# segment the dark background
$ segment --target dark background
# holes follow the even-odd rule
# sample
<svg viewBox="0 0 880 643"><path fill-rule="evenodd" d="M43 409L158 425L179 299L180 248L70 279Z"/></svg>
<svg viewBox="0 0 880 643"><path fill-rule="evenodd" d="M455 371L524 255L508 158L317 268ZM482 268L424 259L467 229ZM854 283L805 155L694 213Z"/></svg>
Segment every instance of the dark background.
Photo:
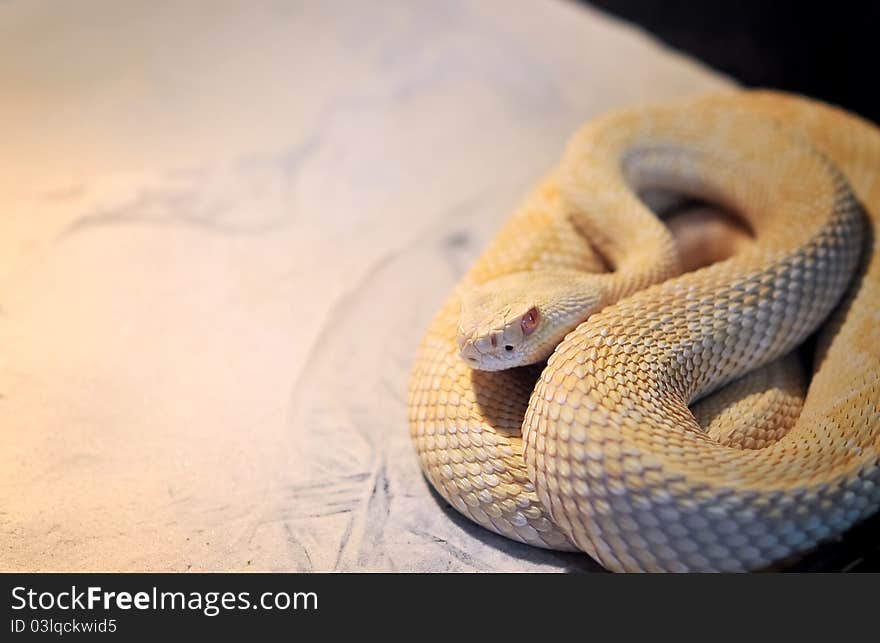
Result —
<svg viewBox="0 0 880 643"><path fill-rule="evenodd" d="M593 0L587 3L640 26L668 45L692 56L748 86L775 88L804 94L833 103L880 124L880 6L880 2L869 0L863 2L771 1L746 0L725 2L692 0Z"/></svg>

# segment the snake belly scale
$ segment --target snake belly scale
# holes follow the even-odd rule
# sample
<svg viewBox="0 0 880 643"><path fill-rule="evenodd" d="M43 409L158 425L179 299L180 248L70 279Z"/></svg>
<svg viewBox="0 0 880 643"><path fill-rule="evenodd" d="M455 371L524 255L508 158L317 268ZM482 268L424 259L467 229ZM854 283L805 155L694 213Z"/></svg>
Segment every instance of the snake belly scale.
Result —
<svg viewBox="0 0 880 643"><path fill-rule="evenodd" d="M423 470L433 487L461 513L501 535L538 546L583 551L613 571L735 571L764 568L832 538L880 508L880 263L872 246L880 212L880 134L874 126L842 111L808 99L772 92L734 92L615 112L591 122L573 138L559 164L526 200L450 295L426 333L413 364L408 403L411 435ZM641 201L637 195L656 188L706 200L738 214L752 231L755 241L726 259L686 272L668 228ZM551 347L524 354L533 326L503 324L481 338L481 316L465 316L475 293L501 283L546 292L554 274L571 275L572 292L590 291L579 318L537 314L553 307L544 297L526 301L530 323L541 318L535 337L555 329ZM806 397L791 403L792 393L804 386L792 351L815 333Z"/></svg>

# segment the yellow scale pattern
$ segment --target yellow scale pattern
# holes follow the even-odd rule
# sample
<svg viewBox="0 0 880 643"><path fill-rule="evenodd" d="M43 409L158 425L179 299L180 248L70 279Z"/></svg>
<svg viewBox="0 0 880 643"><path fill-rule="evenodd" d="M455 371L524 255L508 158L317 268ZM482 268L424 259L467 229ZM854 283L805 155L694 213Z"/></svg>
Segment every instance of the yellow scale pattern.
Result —
<svg viewBox="0 0 880 643"><path fill-rule="evenodd" d="M504 536L542 547L582 550L614 571L746 570L760 568L807 550L875 512L880 504L880 291L880 264L873 247L880 211L880 133L872 125L832 107L798 97L769 92L738 92L621 111L593 121L574 137L559 166L528 199L458 285L428 329L414 362L409 394L409 427L423 470L435 489L465 516ZM559 267L601 272L611 263L615 301L569 333L545 365L489 373L471 370L457 355L456 329L462 291L505 274ZM636 198L632 185L650 189L657 176L687 192L696 192L742 215L755 234L755 242L724 261L683 274L669 232ZM810 376L805 376L793 350L821 324Z"/></svg>

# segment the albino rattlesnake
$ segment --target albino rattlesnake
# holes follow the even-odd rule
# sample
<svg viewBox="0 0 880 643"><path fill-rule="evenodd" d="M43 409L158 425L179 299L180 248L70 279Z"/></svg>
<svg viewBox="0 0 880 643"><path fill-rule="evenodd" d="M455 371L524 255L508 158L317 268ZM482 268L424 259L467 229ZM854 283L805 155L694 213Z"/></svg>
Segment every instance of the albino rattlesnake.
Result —
<svg viewBox="0 0 880 643"><path fill-rule="evenodd" d="M424 337L414 364L409 393L409 422L422 468L436 490L464 515L499 534L542 547L583 550L611 570L736 570L762 568L838 534L880 507L880 262L872 244L880 216L880 131L858 118L814 101L771 92L739 92L613 113L586 126L571 142L561 164L503 229L449 297ZM657 188L699 197L736 211L754 232L755 240L730 258L684 274L670 231L633 193ZM822 323L812 356L810 385L801 408L798 357L785 357ZM489 372L470 368L465 359L485 370L537 361L537 365Z"/></svg>

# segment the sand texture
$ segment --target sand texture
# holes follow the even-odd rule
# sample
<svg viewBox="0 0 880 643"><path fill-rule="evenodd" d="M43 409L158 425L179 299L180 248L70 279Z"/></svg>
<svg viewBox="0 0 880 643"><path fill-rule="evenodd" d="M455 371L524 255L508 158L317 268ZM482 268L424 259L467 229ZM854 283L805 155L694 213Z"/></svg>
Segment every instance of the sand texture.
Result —
<svg viewBox="0 0 880 643"><path fill-rule="evenodd" d="M16 0L0 4L0 141L0 453L0 570L184 570L533 571L598 569L587 556L554 554L509 542L468 523L429 491L411 447L405 409L407 376L416 345L441 301L526 192L557 159L568 136L587 119L616 106L728 87L730 82L597 12L569 3L484 1L349 3L210 2L182 3Z"/></svg>

